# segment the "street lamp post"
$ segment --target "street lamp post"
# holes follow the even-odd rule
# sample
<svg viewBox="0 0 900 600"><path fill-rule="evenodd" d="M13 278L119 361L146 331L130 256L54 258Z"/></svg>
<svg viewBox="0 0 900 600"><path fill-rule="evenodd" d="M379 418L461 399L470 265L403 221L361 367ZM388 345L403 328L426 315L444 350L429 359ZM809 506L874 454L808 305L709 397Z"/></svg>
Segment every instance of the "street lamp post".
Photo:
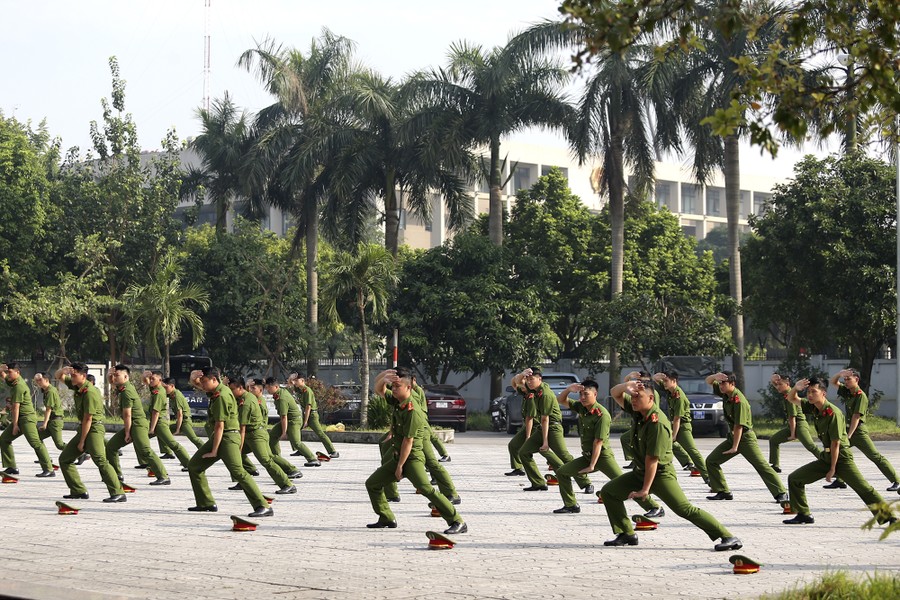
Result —
<svg viewBox="0 0 900 600"><path fill-rule="evenodd" d="M895 348L894 357L896 365L896 422L900 426L900 113L895 118L895 137L894 144L896 173L897 217L895 222L897 242L897 272L896 276L897 294L897 309L896 326L897 340L895 344Z"/></svg>

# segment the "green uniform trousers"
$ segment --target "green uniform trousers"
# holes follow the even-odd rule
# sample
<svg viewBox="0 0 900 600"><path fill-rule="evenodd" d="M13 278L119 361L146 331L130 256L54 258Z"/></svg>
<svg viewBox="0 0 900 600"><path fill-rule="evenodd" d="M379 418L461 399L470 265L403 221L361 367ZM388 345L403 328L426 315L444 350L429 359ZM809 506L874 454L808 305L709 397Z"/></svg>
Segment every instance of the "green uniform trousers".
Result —
<svg viewBox="0 0 900 600"><path fill-rule="evenodd" d="M195 432L192 421L189 419L183 419L181 429L179 434L187 437L198 449L203 443L203 441ZM170 452L170 449L162 437L158 436L159 451L164 454ZM169 428L173 436L175 436L176 424L175 422L171 422Z"/></svg>
<svg viewBox="0 0 900 600"><path fill-rule="evenodd" d="M512 469L523 469L523 465L519 457L519 451L520 451L527 438L525 428L523 424L516 432L508 444L508 449L510 457L510 465Z"/></svg>
<svg viewBox="0 0 900 600"><path fill-rule="evenodd" d="M678 484L675 469L670 464L665 466L660 465L650 489L650 493L654 494L678 516L687 520L704 531L711 540L731 536L730 532L710 514L691 504ZM644 472L640 469L623 474L604 485L601 492L609 521L615 533L634 534L632 522L628 517L624 503L630 492L642 489L644 481Z"/></svg>
<svg viewBox="0 0 900 600"><path fill-rule="evenodd" d="M569 507L577 505L577 501L573 490L572 479L580 470L589 466L590 462L590 456L581 456L565 464L555 472L559 483L559 490L565 505ZM603 473L611 480L621 475L622 471L616 462L612 451L604 444L593 472L599 471ZM659 507L649 495L648 496L636 502L646 511Z"/></svg>
<svg viewBox="0 0 900 600"><path fill-rule="evenodd" d="M689 464L693 464L700 472L704 481L708 481L708 473L705 461L702 455L696 446L693 436L691 423L682 421L680 425L677 437L673 441L673 453L683 468Z"/></svg>
<svg viewBox="0 0 900 600"><path fill-rule="evenodd" d="M866 457L877 466L880 472L892 483L898 481L898 477L896 472L888 460L876 448L870 437L865 423L861 422L850 439L850 446L859 448Z"/></svg>
<svg viewBox="0 0 900 600"><path fill-rule="evenodd" d="M200 447L190 460L188 466L191 483L197 506L206 507L215 505L215 500L210 491L205 472L210 466L221 459L228 470L233 480L239 484L254 509L265 508L268 504L254 480L241 465L240 433L234 431L225 431L223 435L216 457L204 458L203 455L211 451L213 446L213 440L209 439Z"/></svg>
<svg viewBox="0 0 900 600"><path fill-rule="evenodd" d="M147 465L157 478L167 478L168 474L164 464L153 450L150 444L149 432L147 427L132 424L131 431L132 442L125 442L125 430L123 429L114 434L112 438L106 443L106 458L120 479L122 475L118 452L122 448L133 442L134 447L140 464Z"/></svg>
<svg viewBox="0 0 900 600"><path fill-rule="evenodd" d="M0 454L2 454L2 466L6 468L16 468L15 454L12 445L13 440L21 436L25 437L29 445L33 448L43 470L52 472L53 468L51 459L37 428L35 415L19 416L18 423L18 432L14 437L12 424L6 427L0 435Z"/></svg>
<svg viewBox="0 0 900 600"><path fill-rule="evenodd" d="M42 441L49 437L51 438L58 450L62 450L65 446L62 435L64 420L61 418L55 418L51 417L47 424L47 427L43 429L39 429L39 434Z"/></svg>
<svg viewBox="0 0 900 600"><path fill-rule="evenodd" d="M332 455L336 451L334 446L330 439L327 435L320 421L319 416L317 411L311 411L307 424L309 428L313 431L320 441L325 447L327 453Z"/></svg>
<svg viewBox="0 0 900 600"><path fill-rule="evenodd" d="M830 468L830 454L822 451L819 459L800 467L789 475L788 479L791 507L799 514L809 515L810 511L805 491L805 485L823 479ZM852 453L848 448L840 449L840 453L836 466L835 475L845 481L870 508L874 504L883 503L883 498L864 478L855 464ZM873 514L878 513L873 509Z"/></svg>
<svg viewBox="0 0 900 600"><path fill-rule="evenodd" d="M437 434L434 430L431 430L430 437L430 442L433 446L438 452L440 457L448 456L448 453L446 447Z"/></svg>
<svg viewBox="0 0 900 600"><path fill-rule="evenodd" d="M547 486L547 480L543 478L537 465L533 458L534 452L539 452L547 461L551 468L555 471L574 458L568 451L565 441L562 425L558 423L550 422L548 432L548 450L541 452L539 449L543 443L543 434L539 422L533 426L532 434L525 442L520 449L519 456L529 480L533 486ZM590 484L590 478L585 474L580 474L573 476L581 489Z"/></svg>
<svg viewBox="0 0 900 600"><path fill-rule="evenodd" d="M274 461L285 473L289 475L297 471L297 467L290 463L287 459L282 456L280 446L281 427L280 423L268 431L268 440L270 452ZM243 463L245 470L256 470L254 465L247 456L244 456ZM262 430L265 434L265 429ZM277 428L277 434L275 433Z"/></svg>
<svg viewBox="0 0 900 600"><path fill-rule="evenodd" d="M100 472L101 477L111 496L123 493L123 488L116 475L116 471L106 458L105 429L102 424L92 423L90 431L85 439L84 452L88 453ZM72 494L86 494L87 490L82 481L74 464L83 452L78 449L81 433L80 424L74 435L66 445L59 457L60 469Z"/></svg>
<svg viewBox="0 0 900 600"><path fill-rule="evenodd" d="M436 507L448 525L462 520L454 505L451 504L450 500L431 485L422 458L411 453L403 467L403 476L409 479L416 489ZM397 457L392 456L366 480L366 487L373 509L379 516L379 521L396 521L395 517L388 504L385 493L385 488L391 483L396 483L395 474L397 463Z"/></svg>
<svg viewBox="0 0 900 600"><path fill-rule="evenodd" d="M388 433L386 432L379 440L379 449L381 457L381 466L385 465L393 456L393 448L392 439L388 439ZM399 499L398 481L392 480L385 483L384 490L386 498L395 499Z"/></svg>
<svg viewBox="0 0 900 600"><path fill-rule="evenodd" d="M245 470L256 470L255 466L246 458L251 452L255 455L257 459L273 480L280 487L288 487L292 485L291 481L283 469L279 467L271 453L268 442L268 436L265 428L261 428L254 430L247 429L242 450L242 465ZM248 469L248 462L251 467Z"/></svg>
<svg viewBox="0 0 900 600"><path fill-rule="evenodd" d="M776 467L780 467L780 445L789 441L790 433L790 428L786 427L773 434L769 441L769 462ZM817 445L812 436L808 422L804 420L797 420L795 430L796 439L811 453L816 456L822 451Z"/></svg>
<svg viewBox="0 0 900 600"><path fill-rule="evenodd" d="M290 442L292 449L295 451L299 450L307 461L314 461L318 460L316 456L301 440L302 423L294 420L289 420L287 428L287 437ZM275 449L279 444L282 433L282 429L281 420L272 427L269 433L270 446L274 454Z"/></svg>
<svg viewBox="0 0 900 600"><path fill-rule="evenodd" d="M634 462L634 457L632 449L632 431L633 430L629 429L621 435L620 440L625 460L630 462Z"/></svg>
<svg viewBox="0 0 900 600"><path fill-rule="evenodd" d="M159 438L161 444L164 444L170 451L174 453L182 467L188 467L191 457L187 450L176 441L172 432L169 426L158 424L155 430L156 437Z"/></svg>
<svg viewBox="0 0 900 600"><path fill-rule="evenodd" d="M770 492L774 497L786 491L778 475L766 461L759 447L755 433L751 430L744 429L736 454L723 454L733 445L733 436L730 432L727 438L710 453L706 460L710 486L713 492L729 492L729 490L721 465L736 456L741 455L753 466Z"/></svg>
<svg viewBox="0 0 900 600"><path fill-rule="evenodd" d="M446 498L453 499L458 495L456 488L449 473L440 462L426 439L423 444L423 452L425 468L437 485L439 490ZM385 442L386 434L380 442L380 448L382 459L382 465L393 457L393 448L389 442ZM387 498L399 498L399 489L396 480L386 483L384 492Z"/></svg>

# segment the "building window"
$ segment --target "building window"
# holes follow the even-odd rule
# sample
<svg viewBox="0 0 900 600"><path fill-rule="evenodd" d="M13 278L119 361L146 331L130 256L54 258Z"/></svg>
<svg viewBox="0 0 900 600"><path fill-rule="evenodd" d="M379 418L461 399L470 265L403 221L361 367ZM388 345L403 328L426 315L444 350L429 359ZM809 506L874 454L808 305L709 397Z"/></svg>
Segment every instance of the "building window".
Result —
<svg viewBox="0 0 900 600"><path fill-rule="evenodd" d="M753 214L759 216L763 215L766 210L766 205L771 201L772 195L768 193L758 192L753 192Z"/></svg>
<svg viewBox="0 0 900 600"><path fill-rule="evenodd" d="M531 177L532 171L532 167L519 165L515 170L513 180L513 194L519 190L523 189L527 190L534 184Z"/></svg>
<svg viewBox="0 0 900 600"><path fill-rule="evenodd" d="M706 195L707 213L708 216L723 216L722 207L724 195L724 188L718 187L708 187Z"/></svg>
<svg viewBox="0 0 900 600"><path fill-rule="evenodd" d="M655 194L657 206L661 208L666 207L672 212L677 212L677 199L674 194L675 186L675 182L663 181L657 181L655 189Z"/></svg>
<svg viewBox="0 0 900 600"><path fill-rule="evenodd" d="M551 165L542 165L541 170L541 176L547 176L551 170L555 168L559 170L568 182L568 170L567 168Z"/></svg>
<svg viewBox="0 0 900 600"><path fill-rule="evenodd" d="M752 207L751 192L746 190L740 190L739 218L746 218L750 212Z"/></svg>
<svg viewBox="0 0 900 600"><path fill-rule="evenodd" d="M681 213L686 214L699 214L700 200L700 186L688 183L681 183Z"/></svg>
<svg viewBox="0 0 900 600"><path fill-rule="evenodd" d="M406 209L401 209L399 212L399 224L398 226L399 230L405 230L406 228L407 213Z"/></svg>

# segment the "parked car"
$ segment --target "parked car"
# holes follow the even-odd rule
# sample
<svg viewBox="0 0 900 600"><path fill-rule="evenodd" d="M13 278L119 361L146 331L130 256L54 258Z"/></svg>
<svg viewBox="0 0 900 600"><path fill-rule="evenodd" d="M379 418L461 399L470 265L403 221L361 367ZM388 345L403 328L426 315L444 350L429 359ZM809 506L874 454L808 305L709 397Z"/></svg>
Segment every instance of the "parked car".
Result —
<svg viewBox="0 0 900 600"><path fill-rule="evenodd" d="M507 395L496 398L491 402L491 412L493 428L498 431L506 430L508 434L513 434L523 425L522 410L523 397L510 386L506 387ZM573 373L561 373L544 373L542 377L544 383L547 383L557 396L569 385L581 381L580 377ZM567 435L572 428L577 427L577 416L573 411L561 406L563 434Z"/></svg>
<svg viewBox="0 0 900 600"><path fill-rule="evenodd" d="M332 385L326 396L337 395L337 407L333 410L329 410L320 400L319 405L322 423L329 424L342 423L346 425L356 425L360 424L361 385L352 383L346 383Z"/></svg>
<svg viewBox="0 0 900 600"><path fill-rule="evenodd" d="M198 418L204 420L208 417L208 399L206 394L192 387L189 383L189 376L192 371L213 366L211 358L205 356L185 355L170 356L170 374L175 380L176 388L182 392L189 405L192 419Z"/></svg>
<svg viewBox="0 0 900 600"><path fill-rule="evenodd" d="M683 356L663 357L657 364L657 372L667 370L676 370L679 375L679 384L687 396L691 406L692 422L692 430L695 435L712 434L726 437L729 429L724 416L723 400L713 394L712 387L704 381L707 376L718 371L715 361L709 357Z"/></svg>
<svg viewBox="0 0 900 600"><path fill-rule="evenodd" d="M431 424L451 427L461 433L467 430L467 413L466 402L456 387L452 385L435 384L422 385L428 406L428 417Z"/></svg>

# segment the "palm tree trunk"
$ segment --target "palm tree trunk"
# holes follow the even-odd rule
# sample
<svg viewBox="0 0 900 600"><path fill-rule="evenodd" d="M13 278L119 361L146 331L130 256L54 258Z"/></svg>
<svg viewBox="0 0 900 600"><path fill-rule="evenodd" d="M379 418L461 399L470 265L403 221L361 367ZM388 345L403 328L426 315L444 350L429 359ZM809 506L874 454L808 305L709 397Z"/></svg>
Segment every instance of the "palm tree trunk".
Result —
<svg viewBox="0 0 900 600"><path fill-rule="evenodd" d="M228 205L227 200L223 198L216 202L216 232L217 236L220 236L226 232L227 224L227 215Z"/></svg>
<svg viewBox="0 0 900 600"><path fill-rule="evenodd" d="M398 252L399 240L399 224L400 208L395 187L395 172L389 169L385 183L385 246L391 253L396 258Z"/></svg>
<svg viewBox="0 0 900 600"><path fill-rule="evenodd" d="M733 368L738 388L744 388L744 342L743 319L741 310L742 300L742 284L740 254L740 237L739 224L740 210L739 143L738 136L730 135L724 139L724 171L726 194L726 206L729 254L730 288L731 297L736 307L732 320L732 333L735 350L733 357Z"/></svg>
<svg viewBox="0 0 900 600"><path fill-rule="evenodd" d="M306 205L306 261L308 317L310 335L307 356L307 377L317 376L318 364L318 283L317 266L318 244L318 214L316 202L308 199Z"/></svg>
<svg viewBox="0 0 900 600"><path fill-rule="evenodd" d="M489 187L490 191L489 210L489 233L490 239L496 246L503 246L503 208L501 196L501 165L499 156L500 152L500 142L499 137L491 139L490 146L490 178Z"/></svg>
<svg viewBox="0 0 900 600"><path fill-rule="evenodd" d="M611 300L622 294L623 288L624 253L624 150L622 136L614 133L611 138L609 160L605 162L610 170L608 179L609 183L611 235L612 240L611 263ZM620 368L617 348L613 345L609 351L609 381L611 386L618 382Z"/></svg>
<svg viewBox="0 0 900 600"><path fill-rule="evenodd" d="M170 377L170 342L165 341L164 346L164 356L163 371L164 377Z"/></svg>
<svg viewBox="0 0 900 600"><path fill-rule="evenodd" d="M358 290L357 295L357 302L361 326L362 360L359 371L361 387L360 396L360 421L361 427L366 427L368 418L368 407L369 397L368 393L369 387L369 352L367 334L367 329L365 319L365 307L362 290Z"/></svg>

